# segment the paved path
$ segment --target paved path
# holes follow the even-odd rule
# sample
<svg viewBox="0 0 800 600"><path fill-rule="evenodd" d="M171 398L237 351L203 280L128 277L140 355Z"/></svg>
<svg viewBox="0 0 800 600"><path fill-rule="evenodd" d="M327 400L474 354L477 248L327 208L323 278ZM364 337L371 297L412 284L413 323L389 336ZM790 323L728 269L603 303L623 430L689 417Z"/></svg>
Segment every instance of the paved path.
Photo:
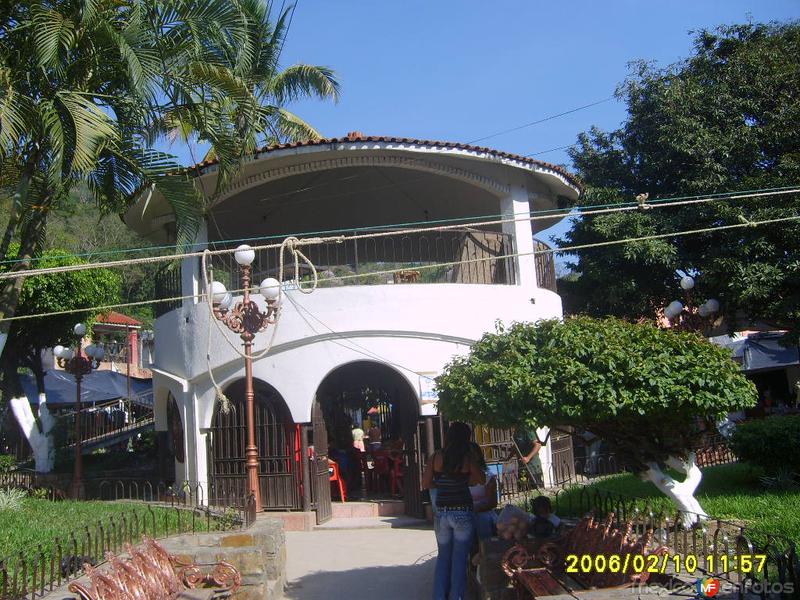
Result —
<svg viewBox="0 0 800 600"><path fill-rule="evenodd" d="M427 599L431 596L436 547L433 531L429 529L396 527L349 530L325 530L309 532L287 532L287 572L288 586L285 597L291 600L307 600L368 599L393 600Z"/></svg>

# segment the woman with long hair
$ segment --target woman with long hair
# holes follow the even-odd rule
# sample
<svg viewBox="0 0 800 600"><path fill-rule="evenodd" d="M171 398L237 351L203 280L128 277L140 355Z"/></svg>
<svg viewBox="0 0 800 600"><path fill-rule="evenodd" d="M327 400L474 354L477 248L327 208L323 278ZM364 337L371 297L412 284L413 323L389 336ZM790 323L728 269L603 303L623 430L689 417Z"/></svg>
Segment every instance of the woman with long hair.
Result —
<svg viewBox="0 0 800 600"><path fill-rule="evenodd" d="M485 474L479 466L472 449L470 427L462 422L451 422L446 435L444 447L429 457L423 478L423 488L436 490L436 509L434 524L438 553L435 571L433 596L434 600L464 600L466 589L468 560L475 529L472 497L469 486L485 483Z"/></svg>

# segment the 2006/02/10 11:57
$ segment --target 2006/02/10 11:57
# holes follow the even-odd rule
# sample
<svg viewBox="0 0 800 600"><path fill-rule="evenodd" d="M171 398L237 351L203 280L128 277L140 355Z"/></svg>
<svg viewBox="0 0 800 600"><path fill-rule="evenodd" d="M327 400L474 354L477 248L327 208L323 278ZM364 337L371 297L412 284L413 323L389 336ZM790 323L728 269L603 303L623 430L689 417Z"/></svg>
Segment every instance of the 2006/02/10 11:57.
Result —
<svg viewBox="0 0 800 600"><path fill-rule="evenodd" d="M683 573L694 574L702 563L704 572L719 572L737 571L743 573L761 573L767 558L766 554L748 554L732 555L722 554L718 556L712 554L702 557L692 554L666 554L636 555L622 555L614 554L609 555L599 554L595 555L585 554L581 555L571 554L566 557L566 572L578 574L583 573L624 573L628 572L639 573Z"/></svg>

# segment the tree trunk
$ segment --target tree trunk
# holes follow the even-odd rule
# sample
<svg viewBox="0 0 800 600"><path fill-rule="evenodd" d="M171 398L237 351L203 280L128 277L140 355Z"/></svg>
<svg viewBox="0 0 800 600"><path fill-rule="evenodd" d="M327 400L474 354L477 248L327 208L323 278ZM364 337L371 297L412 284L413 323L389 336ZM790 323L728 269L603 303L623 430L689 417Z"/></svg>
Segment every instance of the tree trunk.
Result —
<svg viewBox="0 0 800 600"><path fill-rule="evenodd" d="M702 478L702 472L696 464L694 452L690 452L686 461L674 456L666 460L667 466L685 475L684 481L679 481L666 472L655 462L647 463L648 469L642 474L642 478L651 482L663 493L674 501L681 513L681 517L684 527L690 527L707 518L707 514L694 496L696 490Z"/></svg>
<svg viewBox="0 0 800 600"><path fill-rule="evenodd" d="M44 473L52 471L54 464L55 453L53 439L51 434L56 422L49 410L43 385L43 378L37 377L38 404L38 422L31 409L30 402L22 390L16 369L17 361L10 356L5 356L4 386L10 408L28 442L32 449L36 471Z"/></svg>

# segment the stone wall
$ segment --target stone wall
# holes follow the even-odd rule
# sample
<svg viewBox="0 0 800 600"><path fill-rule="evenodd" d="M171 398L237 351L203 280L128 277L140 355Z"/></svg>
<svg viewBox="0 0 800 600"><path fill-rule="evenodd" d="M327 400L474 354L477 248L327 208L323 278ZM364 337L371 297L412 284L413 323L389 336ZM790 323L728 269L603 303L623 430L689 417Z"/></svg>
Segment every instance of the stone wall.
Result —
<svg viewBox="0 0 800 600"><path fill-rule="evenodd" d="M274 518L259 517L253 525L246 530L224 532L189 534L158 540L169 552L188 562L197 563L215 563L223 560L235 566L242 574L242 587L231 597L235 600L279 600L284 597L286 556L285 537L282 522ZM70 600L78 596L68 591L67 583L44 595L40 600ZM74 581L89 585L87 577L81 577Z"/></svg>
<svg viewBox="0 0 800 600"><path fill-rule="evenodd" d="M180 536L159 541L167 550L184 560L195 563L211 563L223 560L233 565L242 573L242 586L233 597L236 600L277 600L282 598L286 581L285 576L286 557L285 538L282 521L267 517L259 517L249 529L241 531L222 533L208 533Z"/></svg>

